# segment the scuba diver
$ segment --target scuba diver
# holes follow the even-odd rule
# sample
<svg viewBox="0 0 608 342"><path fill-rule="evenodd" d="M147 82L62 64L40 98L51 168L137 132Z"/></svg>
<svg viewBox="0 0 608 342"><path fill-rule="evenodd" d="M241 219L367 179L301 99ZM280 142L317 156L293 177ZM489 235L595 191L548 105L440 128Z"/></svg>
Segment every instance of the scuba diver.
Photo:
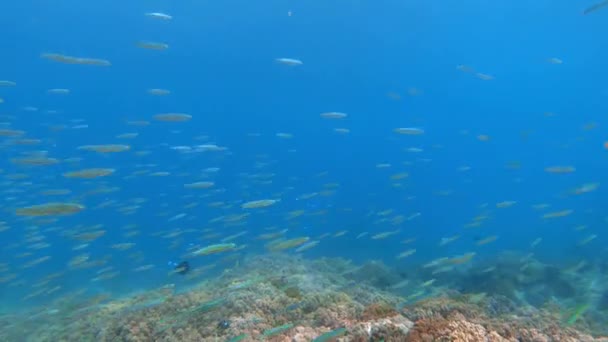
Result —
<svg viewBox="0 0 608 342"><path fill-rule="evenodd" d="M170 264L175 267L173 269L175 273L182 275L186 275L190 270L190 266L188 261L182 261L179 263L170 263Z"/></svg>

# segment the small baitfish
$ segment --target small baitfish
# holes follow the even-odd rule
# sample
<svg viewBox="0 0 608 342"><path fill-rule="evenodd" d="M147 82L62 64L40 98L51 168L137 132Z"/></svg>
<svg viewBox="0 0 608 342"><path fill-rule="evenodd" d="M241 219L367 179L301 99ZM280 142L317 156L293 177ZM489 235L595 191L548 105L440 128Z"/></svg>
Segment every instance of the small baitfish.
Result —
<svg viewBox="0 0 608 342"><path fill-rule="evenodd" d="M227 342L237 342L245 340L245 339L250 336L246 334L243 334L236 336L229 339Z"/></svg>
<svg viewBox="0 0 608 342"><path fill-rule="evenodd" d="M347 329L343 327L328 332L321 335L315 338L312 342L327 342L331 341L336 338L344 335L347 333Z"/></svg>
<svg viewBox="0 0 608 342"><path fill-rule="evenodd" d="M586 15L590 13L594 12L608 6L608 0L605 0L590 6L583 11L583 14Z"/></svg>
<svg viewBox="0 0 608 342"><path fill-rule="evenodd" d="M265 330L262 335L264 337L269 337L277 335L282 333L294 327L294 323L289 323L269 329Z"/></svg>
<svg viewBox="0 0 608 342"><path fill-rule="evenodd" d="M193 253L194 256L198 256L214 254L229 251L236 249L236 244L232 243L222 243L220 244L210 245L199 249L194 252Z"/></svg>

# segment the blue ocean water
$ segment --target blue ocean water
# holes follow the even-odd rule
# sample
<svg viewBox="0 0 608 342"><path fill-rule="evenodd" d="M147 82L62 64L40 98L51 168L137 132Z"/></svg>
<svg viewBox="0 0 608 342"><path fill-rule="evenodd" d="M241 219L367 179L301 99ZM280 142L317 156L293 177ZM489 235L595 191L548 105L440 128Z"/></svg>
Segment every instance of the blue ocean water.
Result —
<svg viewBox="0 0 608 342"><path fill-rule="evenodd" d="M375 259L398 268L413 269L439 258L475 253L474 261L491 259L512 250L564 268L581 262L596 263L606 254L605 171L608 167L605 130L608 93L608 47L604 43L608 10L581 15L587 4L564 1L435 2L419 1L265 1L183 2L161 1L98 2L26 0L0 4L3 47L0 56L0 78L16 84L0 88L2 128L26 131L23 137L2 136L0 161L3 220L9 228L2 232L0 299L4 313L47 304L81 290L118 296L171 283L184 288L219 273L247 255L268 253L258 235L287 228L286 238L306 236L321 243L303 254L305 258L342 257L361 263ZM16 215L16 209L53 201L39 194L47 189L70 189L71 194L57 198L86 206L84 211L49 222ZM193 257L188 253L245 230L233 243L244 247L235 258L222 261L226 255ZM168 275L174 263L187 259L195 269L218 263L211 271L194 281ZM45 53L109 60L112 66L77 65L40 58ZM11 160L39 150L62 162L47 166L24 166ZM116 169L109 177L85 180L62 177L63 172L99 167ZM79 145L130 144L128 152L103 154L78 150ZM78 251L74 233L101 229L106 233ZM225 147L226 151L182 153L174 147L213 144ZM153 119L156 114L173 112L192 114L189 122L160 122ZM258 210L242 209L243 202L263 199L281 199L271 207ZM70 268L69 261L85 252L96 267ZM137 48L138 41L164 42L170 48L160 51ZM187 189L183 184L213 180L212 189ZM398 127L424 128L424 135L395 134ZM325 120L319 114L332 111L349 114L345 119ZM465 228L478 214L490 217L478 228ZM576 172L554 173L545 169L556 166L573 166ZM234 225L214 218L249 214ZM154 87L171 90L168 96L153 96L145 91ZM172 20L158 20L143 14L151 12L170 13ZM291 66L276 62L277 58L301 59L303 65ZM542 215L572 209L568 216L543 220ZM117 275L107 280L95 280L107 266ZM575 194L582 185L600 183L596 190ZM38 145L22 145L16 138L41 139ZM102 186L119 188L111 193L89 194ZM304 209L304 216L286 220L289 212ZM413 247L416 253L399 260L396 255ZM45 255L51 258L32 267L23 266ZM70 89L69 95L47 93L54 88ZM115 138L123 133L140 133L132 140ZM396 232L387 239L369 238L382 232ZM132 242L135 246L123 251L112 245ZM497 241L479 246L479 240L496 235ZM459 236L454 242L440 247L440 239ZM50 246L37 250L30 245L43 240ZM137 120L151 121L146 127L127 124ZM133 272L145 264L153 267L145 272ZM282 140L276 133L290 133L294 137ZM515 201L509 208L499 208L503 201ZM150 176L155 172L171 172L167 177ZM335 128L347 128L348 134L336 133ZM533 209L537 204L548 204L548 209ZM407 172L405 179L390 178ZM310 200L301 196L316 193Z"/></svg>

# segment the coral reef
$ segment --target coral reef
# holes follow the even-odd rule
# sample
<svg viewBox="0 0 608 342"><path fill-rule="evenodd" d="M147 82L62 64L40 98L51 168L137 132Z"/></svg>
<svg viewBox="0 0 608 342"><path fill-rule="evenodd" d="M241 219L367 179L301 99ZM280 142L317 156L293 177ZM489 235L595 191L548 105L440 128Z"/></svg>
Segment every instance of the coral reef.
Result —
<svg viewBox="0 0 608 342"><path fill-rule="evenodd" d="M75 294L38 311L0 317L0 340L5 341L190 341L260 341L283 342L314 341L318 342L373 341L514 341L601 341L608 342L608 338L591 337L592 327L584 306L566 323L557 303L536 307L517 304L513 299L501 294L465 294L440 288L424 290L437 295L413 299L390 290L403 279L389 275L390 269L375 262L355 268L345 260L321 259L313 261L277 254L270 256L250 257L236 267L183 293L176 293L171 286L120 299L111 299L103 296L84 300ZM406 287L412 293L416 287Z"/></svg>

